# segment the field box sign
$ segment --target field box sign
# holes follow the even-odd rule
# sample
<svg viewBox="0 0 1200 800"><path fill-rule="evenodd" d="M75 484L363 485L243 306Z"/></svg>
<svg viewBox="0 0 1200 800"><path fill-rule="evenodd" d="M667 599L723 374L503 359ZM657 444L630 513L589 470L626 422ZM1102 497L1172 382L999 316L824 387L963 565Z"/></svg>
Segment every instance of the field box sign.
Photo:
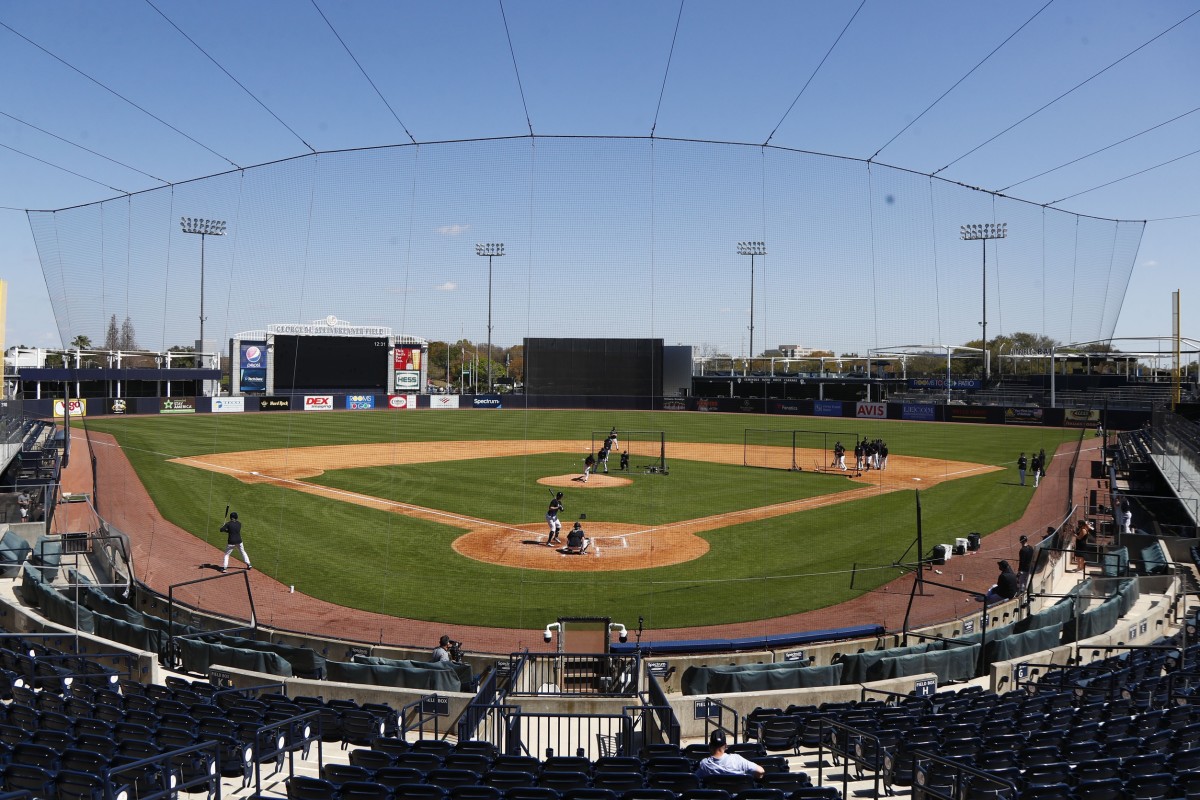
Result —
<svg viewBox="0 0 1200 800"><path fill-rule="evenodd" d="M646 668L649 673L650 674L660 678L665 677L668 671L668 661L648 661L646 664Z"/></svg>
<svg viewBox="0 0 1200 800"><path fill-rule="evenodd" d="M421 710L423 714L428 714L443 717L449 715L449 698L436 695L430 695L421 699Z"/></svg>
<svg viewBox="0 0 1200 800"><path fill-rule="evenodd" d="M931 697L935 692L937 687L937 683L936 679L923 679L916 681L914 685L913 694L918 697Z"/></svg>
<svg viewBox="0 0 1200 800"><path fill-rule="evenodd" d="M701 720L720 716L720 705L716 701L712 701L707 699L694 701L694 720Z"/></svg>
<svg viewBox="0 0 1200 800"><path fill-rule="evenodd" d="M803 662L807 660L804 650L792 650L784 653L784 662Z"/></svg>

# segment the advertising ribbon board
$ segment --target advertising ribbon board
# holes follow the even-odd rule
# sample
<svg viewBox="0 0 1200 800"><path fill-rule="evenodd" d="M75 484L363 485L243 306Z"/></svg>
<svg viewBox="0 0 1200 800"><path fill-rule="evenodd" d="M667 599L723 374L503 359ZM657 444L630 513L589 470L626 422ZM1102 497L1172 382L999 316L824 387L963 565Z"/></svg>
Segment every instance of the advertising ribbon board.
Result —
<svg viewBox="0 0 1200 800"><path fill-rule="evenodd" d="M191 414L196 413L196 404L195 397L174 397L170 398L160 398L159 409L159 414Z"/></svg>
<svg viewBox="0 0 1200 800"><path fill-rule="evenodd" d="M267 351L266 342L254 342L241 342L239 349L239 391L246 392L260 392L265 390L266 384Z"/></svg>
<svg viewBox="0 0 1200 800"><path fill-rule="evenodd" d="M53 407L53 416L56 418L63 418L68 415L73 418L83 417L86 416L86 399L74 398L65 401L61 399L54 400Z"/></svg>
<svg viewBox="0 0 1200 800"><path fill-rule="evenodd" d="M814 402L813 414L817 416L842 417L842 405L841 401L816 400Z"/></svg>
<svg viewBox="0 0 1200 800"><path fill-rule="evenodd" d="M1022 407L1009 407L1005 409L1005 424L1035 425L1039 425L1043 424L1043 410L1040 408Z"/></svg>
<svg viewBox="0 0 1200 800"><path fill-rule="evenodd" d="M1100 422L1100 411L1097 409L1075 409L1065 409L1063 423L1064 427L1094 427Z"/></svg>
<svg viewBox="0 0 1200 800"><path fill-rule="evenodd" d="M976 406L958 406L950 405L945 407L946 421L963 422L987 422L987 408Z"/></svg>
<svg viewBox="0 0 1200 800"><path fill-rule="evenodd" d="M434 409L455 409L459 408L459 395L434 395L430 397L430 407Z"/></svg>
<svg viewBox="0 0 1200 800"><path fill-rule="evenodd" d="M856 405L856 417L882 420L887 418L887 408L886 403L878 403L858 402Z"/></svg>
<svg viewBox="0 0 1200 800"><path fill-rule="evenodd" d="M215 397L212 401L212 413L239 413L245 411L245 397Z"/></svg>
<svg viewBox="0 0 1200 800"><path fill-rule="evenodd" d="M261 397L259 400L259 411L289 411L291 406L290 399L286 397Z"/></svg>
<svg viewBox="0 0 1200 800"><path fill-rule="evenodd" d="M902 419L916 421L935 421L935 406L931 404L904 404L902 407Z"/></svg>
<svg viewBox="0 0 1200 800"><path fill-rule="evenodd" d="M346 408L352 410L371 410L375 408L375 399L373 395L350 395L346 397Z"/></svg>
<svg viewBox="0 0 1200 800"><path fill-rule="evenodd" d="M304 398L304 402L303 411L326 411L333 410L333 395L327 395L313 396L307 395Z"/></svg>
<svg viewBox="0 0 1200 800"><path fill-rule="evenodd" d="M417 408L417 400L416 395L412 394L388 395L388 409L405 410Z"/></svg>
<svg viewBox="0 0 1200 800"><path fill-rule="evenodd" d="M936 389L944 391L947 387L947 378L913 378L908 380L908 388L919 389ZM949 389L956 390L976 390L982 388L982 381L978 379L969 379L951 378Z"/></svg>

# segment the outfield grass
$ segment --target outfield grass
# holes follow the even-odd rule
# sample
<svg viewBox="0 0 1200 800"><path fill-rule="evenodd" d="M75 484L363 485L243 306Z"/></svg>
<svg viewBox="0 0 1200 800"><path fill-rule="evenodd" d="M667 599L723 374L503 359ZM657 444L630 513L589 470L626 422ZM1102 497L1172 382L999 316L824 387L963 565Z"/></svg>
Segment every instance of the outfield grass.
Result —
<svg viewBox="0 0 1200 800"><path fill-rule="evenodd" d="M461 557L449 546L462 531L444 525L332 501L267 484L248 485L228 476L170 463L169 458L213 452L366 442L531 439L587 439L593 429L667 430L671 476L637 476L634 487L567 492L573 503L586 502L589 519L638 520L701 516L711 510L764 505L791 491L785 499L855 486L839 478L673 460L671 441L741 443L745 427L848 430L887 440L892 453L1001 465L1004 471L940 484L921 493L926 541L947 541L968 531L992 531L1019 518L1031 493L1017 486L1014 462L1019 451L1053 450L1080 432L1064 429L678 413L518 411L203 414L188 418L137 417L90 420L87 426L116 435L166 519L215 545L224 545L218 530L226 503L240 511L256 568L299 590L350 607L428 620L506 627L539 627L554 616L596 614L625 619L644 616L649 629L730 622L789 614L839 603L896 576L896 569L865 569L897 560L915 537L914 492L899 492L704 533L710 553L687 564L625 572L563 573L493 566ZM573 471L579 455L552 455L340 471L319 478L330 485L508 522L540 521L548 495L536 477ZM853 591L846 572L854 563L860 566Z"/></svg>

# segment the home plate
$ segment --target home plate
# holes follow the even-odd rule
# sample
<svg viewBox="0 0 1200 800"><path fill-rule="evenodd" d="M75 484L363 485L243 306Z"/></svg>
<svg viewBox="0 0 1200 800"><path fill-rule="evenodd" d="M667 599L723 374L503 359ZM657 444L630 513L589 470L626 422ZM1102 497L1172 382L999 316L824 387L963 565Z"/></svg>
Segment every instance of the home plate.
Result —
<svg viewBox="0 0 1200 800"><path fill-rule="evenodd" d="M923 480L919 477L914 477L913 480L916 481L920 481Z"/></svg>

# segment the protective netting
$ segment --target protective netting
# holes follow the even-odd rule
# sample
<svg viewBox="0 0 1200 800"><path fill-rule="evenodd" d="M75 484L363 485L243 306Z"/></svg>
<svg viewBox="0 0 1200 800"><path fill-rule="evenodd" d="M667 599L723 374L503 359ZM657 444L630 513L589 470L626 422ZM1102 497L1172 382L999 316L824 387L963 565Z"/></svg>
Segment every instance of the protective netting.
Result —
<svg viewBox="0 0 1200 800"><path fill-rule="evenodd" d="M491 264L492 341L507 348L529 337L644 337L736 356L788 344L852 354L900 344L959 345L981 336L981 243L959 239L962 224L1006 221L1009 237L987 244L988 336L1026 332L1067 343L1103 338L1113 333L1144 224L1082 217L877 164L769 147L656 139L538 137L412 145L304 156L80 207L29 214L62 341L104 341L111 322L129 320L141 350L192 346L200 335L200 237L181 231L180 216L225 220L226 236L204 236L206 337L222 353L237 333L328 317L435 341L488 340L489 260L476 255L475 243L503 242L506 253ZM160 514L220 550L222 507L244 511L254 567L286 585L385 616L539 629L557 613L645 616L649 628L766 619L843 601L894 576L915 528L911 488L928 485L929 542L964 534L958 516L979 486L1006 509L1027 501L998 499L1000 476L980 469L942 429L918 423L906 434L850 421L830 421L828 430L889 439L895 456L921 456L861 485L814 469L829 464L831 442L788 441L757 459L789 470L797 452L821 449L820 460L795 462L804 471L746 470L746 422L717 415L616 411L506 413L523 405L505 400L506 414L215 414L175 420L126 420L122 453L103 447L98 461L110 514L153 557L140 482L151 483ZM581 491L573 481L598 432L665 431L671 473L637 480L618 501ZM546 547L545 512L557 485L567 490L564 534L582 517L604 564L625 557L628 567L595 572ZM1056 451L1060 431L969 428L987 445L989 464L1009 463L1022 449ZM908 595L895 593L865 613L894 629L903 618ZM628 439L634 468L661 452L661 438ZM750 337L751 259L736 253L739 241L764 241L767 255L754 257L753 333ZM320 611L280 604L290 627L317 625ZM313 444L341 447L335 460L309 463L300 449ZM496 542L510 542L512 554L490 566ZM818 626L845 624L831 610ZM694 506L675 508L685 490Z"/></svg>
<svg viewBox="0 0 1200 800"><path fill-rule="evenodd" d="M227 236L205 238L206 339L222 341L238 331L335 315L358 325L383 325L431 340L486 339L487 263L473 252L474 242L505 242L508 252L494 264L492 303L496 345L518 344L523 336L582 335L653 336L740 356L749 348L750 264L734 250L738 240L764 240L768 255L755 258L754 353L786 343L854 353L897 344L959 344L980 338L981 243L959 239L960 224L1007 221L1008 238L988 243L988 336L1030 331L1065 343L1109 337L1114 329L1144 224L1098 219L1042 207L887 166L770 147L668 140L540 137L400 146L305 156L70 209L29 214L62 342L83 334L100 343L112 316L131 319L139 348L191 346L198 336L199 238L179 230L182 215L226 220Z"/></svg>

